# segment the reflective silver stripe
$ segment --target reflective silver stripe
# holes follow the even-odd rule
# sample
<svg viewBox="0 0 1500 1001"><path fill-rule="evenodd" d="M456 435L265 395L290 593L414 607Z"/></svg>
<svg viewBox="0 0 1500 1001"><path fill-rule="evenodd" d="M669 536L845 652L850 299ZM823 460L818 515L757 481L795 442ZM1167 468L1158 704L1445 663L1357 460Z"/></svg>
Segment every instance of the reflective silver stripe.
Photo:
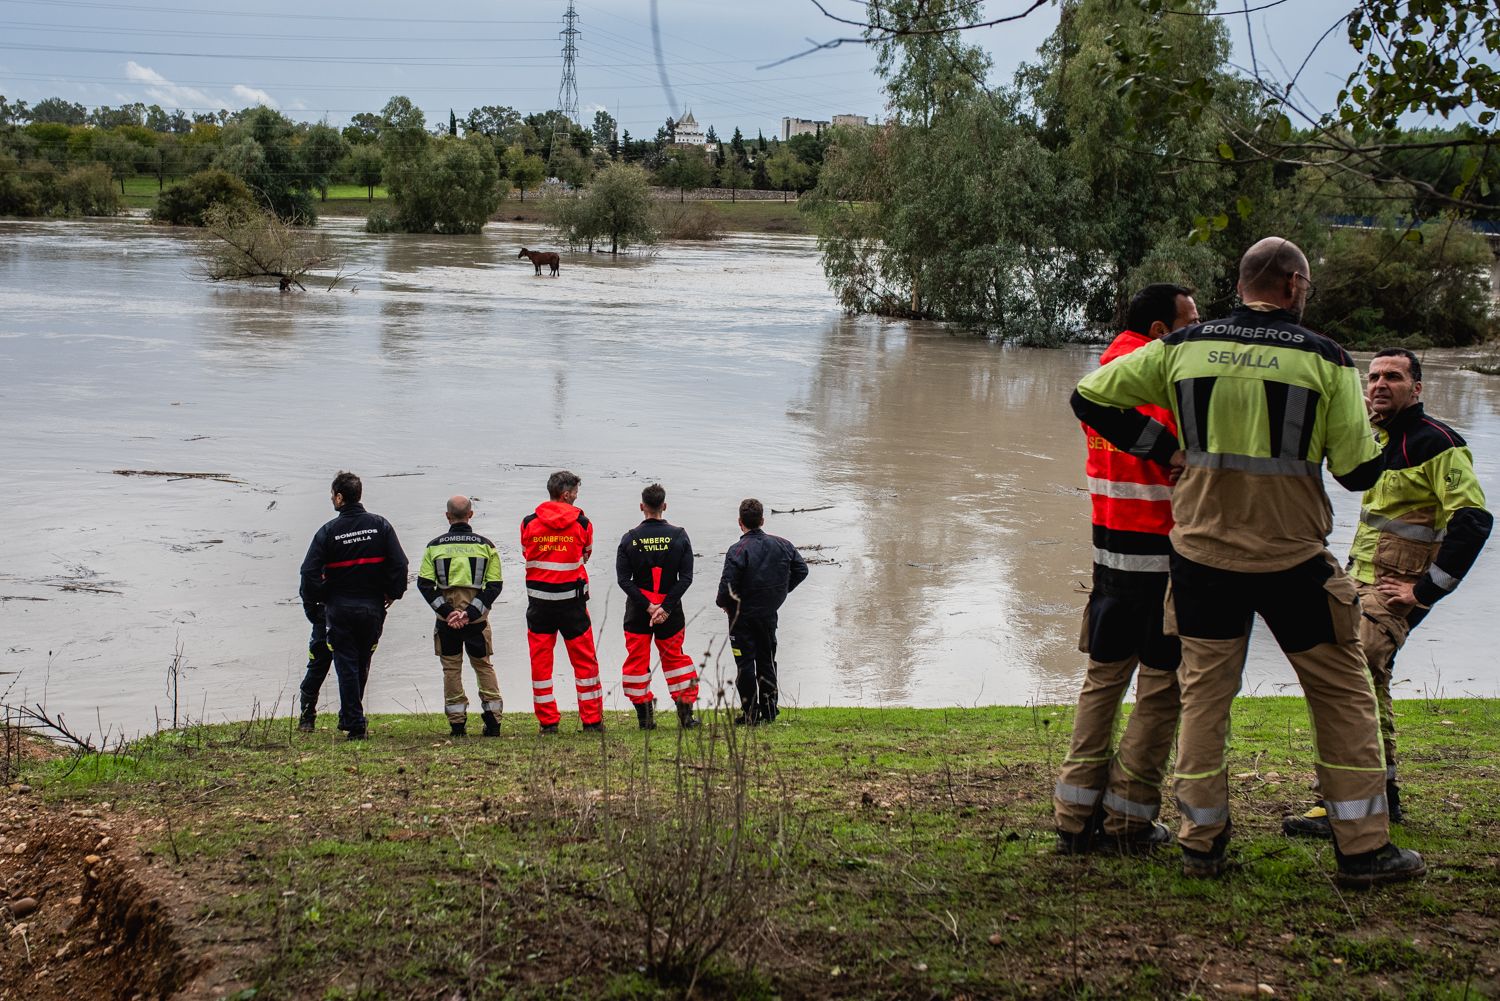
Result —
<svg viewBox="0 0 1500 1001"><path fill-rule="evenodd" d="M587 701L593 701L602 700L604 692L597 689L591 692L580 692L578 697L580 702Z"/></svg>
<svg viewBox="0 0 1500 1001"><path fill-rule="evenodd" d="M1287 393L1286 406L1281 441L1281 458L1295 460L1300 458L1299 454L1310 391L1304 386L1290 386Z"/></svg>
<svg viewBox="0 0 1500 1001"><path fill-rule="evenodd" d="M1152 420L1147 425L1138 439L1129 451L1132 455L1141 456L1148 455L1166 429L1160 422Z"/></svg>
<svg viewBox="0 0 1500 1001"><path fill-rule="evenodd" d="M627 682L622 686L625 693L630 694L642 694L648 692L650 686L647 684L632 684Z"/></svg>
<svg viewBox="0 0 1500 1001"><path fill-rule="evenodd" d="M1103 790L1088 789L1059 781L1055 784L1054 797L1060 802L1084 806L1093 806L1098 802Z"/></svg>
<svg viewBox="0 0 1500 1001"><path fill-rule="evenodd" d="M1178 797L1177 804L1180 813L1193 823L1202 826L1212 826L1226 823L1229 818L1229 808L1227 803L1221 806L1213 807L1196 807L1185 803Z"/></svg>
<svg viewBox="0 0 1500 1001"><path fill-rule="evenodd" d="M1202 450L1203 445L1198 436L1199 429L1196 414L1196 398L1193 389L1193 380L1187 380L1180 385L1182 390L1179 394L1180 417L1179 430L1182 445L1190 452Z"/></svg>
<svg viewBox="0 0 1500 1001"><path fill-rule="evenodd" d="M488 609L481 600L475 598L470 603L469 607L475 609L477 617L482 617Z"/></svg>
<svg viewBox="0 0 1500 1001"><path fill-rule="evenodd" d="M449 561L445 558L441 558L434 561L435 579L439 586L445 588L449 586Z"/></svg>
<svg viewBox="0 0 1500 1001"><path fill-rule="evenodd" d="M1351 821L1365 819L1369 817L1387 813L1388 809L1386 797L1383 792L1367 799L1340 801L1325 800L1324 804L1331 820L1340 821Z"/></svg>
<svg viewBox="0 0 1500 1001"><path fill-rule="evenodd" d="M579 593L577 589L571 591L558 593L558 592L543 591L532 588L527 588L527 593L529 597L535 598L541 600L571 600L577 597Z"/></svg>
<svg viewBox="0 0 1500 1001"><path fill-rule="evenodd" d="M697 678L691 678L679 683L669 685L669 693L676 693L697 686Z"/></svg>
<svg viewBox="0 0 1500 1001"><path fill-rule="evenodd" d="M431 605L434 610L440 610L442 606L445 602L445 598L440 595L432 600Z"/></svg>
<svg viewBox="0 0 1500 1001"><path fill-rule="evenodd" d="M1158 501L1171 499L1172 489L1170 485L1132 483L1115 481L1099 478L1089 477L1088 482L1088 489L1090 493L1115 499L1125 499Z"/></svg>
<svg viewBox="0 0 1500 1001"><path fill-rule="evenodd" d="M553 687L553 682L550 678L546 680L532 680L533 689L540 691L551 690Z"/></svg>
<svg viewBox="0 0 1500 1001"><path fill-rule="evenodd" d="M473 578L470 583L476 587L481 587L484 581L485 573L488 561L487 557L473 557Z"/></svg>
<svg viewBox="0 0 1500 1001"><path fill-rule="evenodd" d="M1159 812L1159 806L1155 805L1137 803L1111 793L1106 792L1103 798L1104 807L1112 812L1146 820L1155 820Z"/></svg>
<svg viewBox="0 0 1500 1001"><path fill-rule="evenodd" d="M670 682L686 676L696 675L696 665L690 665L680 669L663 673L665 680Z"/></svg>
<svg viewBox="0 0 1500 1001"><path fill-rule="evenodd" d="M467 707L467 702L450 704L445 706L445 713L450 714L462 714L466 713Z"/></svg>
<svg viewBox="0 0 1500 1001"><path fill-rule="evenodd" d="M1164 554L1148 555L1116 553L1096 547L1094 551L1094 563L1116 570L1136 572L1156 572L1165 573L1169 571L1170 557Z"/></svg>
<svg viewBox="0 0 1500 1001"><path fill-rule="evenodd" d="M543 694L534 694L534 704L546 704L555 703L556 700L555 695L551 694L541 695Z"/></svg>
<svg viewBox="0 0 1500 1001"><path fill-rule="evenodd" d="M567 563L536 560L528 560L525 564L525 568L547 571L565 572L582 568L584 564L580 561Z"/></svg>
<svg viewBox="0 0 1500 1001"><path fill-rule="evenodd" d="M1451 592L1459 585L1459 579L1440 569L1437 565L1433 564L1428 568L1426 576L1434 584L1445 592Z"/></svg>
<svg viewBox="0 0 1500 1001"><path fill-rule="evenodd" d="M494 700L486 700L481 703L482 711L485 711L498 713L503 712L503 700L498 699Z"/></svg>
<svg viewBox="0 0 1500 1001"><path fill-rule="evenodd" d="M1361 509L1360 521L1379 531L1386 532L1410 540L1428 543L1442 541L1446 532L1440 532L1429 526L1418 525L1380 516L1368 510Z"/></svg>
<svg viewBox="0 0 1500 1001"><path fill-rule="evenodd" d="M1215 453L1196 451L1187 453L1187 465L1194 468L1233 470L1260 475L1299 476L1321 477L1321 468L1318 464L1298 459L1256 457L1229 453Z"/></svg>

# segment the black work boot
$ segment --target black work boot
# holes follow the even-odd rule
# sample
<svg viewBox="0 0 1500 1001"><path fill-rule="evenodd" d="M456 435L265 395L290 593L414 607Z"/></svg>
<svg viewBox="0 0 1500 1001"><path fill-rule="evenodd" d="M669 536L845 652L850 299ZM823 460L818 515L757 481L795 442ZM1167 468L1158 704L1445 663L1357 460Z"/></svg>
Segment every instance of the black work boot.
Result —
<svg viewBox="0 0 1500 1001"><path fill-rule="evenodd" d="M634 706L638 719L639 730L652 730L656 729L654 709L654 701L637 703Z"/></svg>
<svg viewBox="0 0 1500 1001"><path fill-rule="evenodd" d="M1332 827L1325 807L1321 802L1300 815L1289 815L1283 818L1282 829L1285 836L1332 839Z"/></svg>
<svg viewBox="0 0 1500 1001"><path fill-rule="evenodd" d="M317 712L315 706L304 706L299 719L298 728L300 732L310 733L315 731L315 724Z"/></svg>
<svg viewBox="0 0 1500 1001"><path fill-rule="evenodd" d="M1404 823L1404 815L1400 800L1400 788L1394 779L1389 779L1386 785L1386 791L1389 819L1391 823Z"/></svg>
<svg viewBox="0 0 1500 1001"><path fill-rule="evenodd" d="M605 726L602 720L598 722L582 724L582 730L587 733L601 733L605 732Z"/></svg>
<svg viewBox="0 0 1500 1001"><path fill-rule="evenodd" d="M496 737L500 736L501 730L500 718L492 711L487 710L481 713L481 718L483 722L483 736L488 737Z"/></svg>
<svg viewBox="0 0 1500 1001"><path fill-rule="evenodd" d="M1227 846L1233 828L1227 822L1224 830L1216 837L1208 851L1196 851L1183 845L1183 875L1192 878L1218 878L1228 869L1227 854Z"/></svg>
<svg viewBox="0 0 1500 1001"><path fill-rule="evenodd" d="M555 723L550 724L540 724L539 731L540 735L557 735L559 732L559 725Z"/></svg>
<svg viewBox="0 0 1500 1001"><path fill-rule="evenodd" d="M1093 834L1091 830L1087 829L1079 832L1069 832L1061 830L1056 831L1056 841L1054 850L1056 854L1069 856L1086 854L1091 850Z"/></svg>
<svg viewBox="0 0 1500 1001"><path fill-rule="evenodd" d="M1420 878L1426 875L1427 869L1420 855L1415 851L1400 848L1389 842L1381 848L1370 852L1347 856L1335 850L1338 866L1336 879L1339 885L1346 888L1364 889L1384 884Z"/></svg>
<svg viewBox="0 0 1500 1001"><path fill-rule="evenodd" d="M699 727L700 722L693 712L693 707L691 703L680 702L675 705L680 729L691 729Z"/></svg>
<svg viewBox="0 0 1500 1001"><path fill-rule="evenodd" d="M450 722L450 737L456 738L467 737L466 720L462 722Z"/></svg>
<svg viewBox="0 0 1500 1001"><path fill-rule="evenodd" d="M358 741L368 739L368 734L366 730L362 729L360 730L351 730L347 732L346 741Z"/></svg>
<svg viewBox="0 0 1500 1001"><path fill-rule="evenodd" d="M1157 849L1171 845L1174 839L1169 829L1161 822L1152 822L1149 826L1133 830L1121 835L1101 834L1095 837L1095 851L1123 856L1141 856L1150 854Z"/></svg>

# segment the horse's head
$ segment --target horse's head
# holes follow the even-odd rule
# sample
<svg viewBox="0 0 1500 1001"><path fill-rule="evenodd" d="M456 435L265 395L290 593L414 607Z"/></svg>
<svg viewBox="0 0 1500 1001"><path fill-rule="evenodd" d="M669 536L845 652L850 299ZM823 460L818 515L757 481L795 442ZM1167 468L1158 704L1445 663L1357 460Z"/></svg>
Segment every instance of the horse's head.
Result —
<svg viewBox="0 0 1500 1001"><path fill-rule="evenodd" d="M529 253L528 249L523 247L517 255L517 259L524 257Z"/></svg>

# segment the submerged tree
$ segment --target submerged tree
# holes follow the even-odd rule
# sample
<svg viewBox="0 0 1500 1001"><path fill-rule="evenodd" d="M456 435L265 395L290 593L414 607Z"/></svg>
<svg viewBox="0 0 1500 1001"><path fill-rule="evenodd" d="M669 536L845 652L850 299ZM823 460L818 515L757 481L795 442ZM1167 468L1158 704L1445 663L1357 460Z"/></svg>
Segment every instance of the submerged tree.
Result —
<svg viewBox="0 0 1500 1001"><path fill-rule="evenodd" d="M275 280L283 293L294 287L306 291L303 280L313 268L325 262L322 239L303 229L291 225L269 212L241 203L219 203L203 212L205 228L211 238L202 247L201 277L210 282Z"/></svg>
<svg viewBox="0 0 1500 1001"><path fill-rule="evenodd" d="M657 235L651 217L652 204L648 175L639 165L617 163L607 166L596 174L588 189L579 196L561 199L555 210L554 223L563 239L572 246L609 242L611 255L634 244L653 243Z"/></svg>

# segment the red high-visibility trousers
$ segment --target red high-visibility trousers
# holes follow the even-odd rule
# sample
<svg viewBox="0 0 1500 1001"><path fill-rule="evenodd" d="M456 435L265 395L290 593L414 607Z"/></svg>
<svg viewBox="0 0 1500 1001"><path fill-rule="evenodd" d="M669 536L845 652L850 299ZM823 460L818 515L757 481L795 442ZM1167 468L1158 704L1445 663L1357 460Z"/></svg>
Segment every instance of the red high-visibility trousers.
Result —
<svg viewBox="0 0 1500 1001"><path fill-rule="evenodd" d="M585 602L533 602L528 609L528 634L535 715L541 725L553 725L560 721L553 685L553 660L557 635L561 633L574 673L581 721L586 724L601 722L603 691L593 636Z"/></svg>
<svg viewBox="0 0 1500 1001"><path fill-rule="evenodd" d="M683 652L685 630L680 630L667 636L657 636L655 640L670 698L673 702L691 704L696 702L698 695L698 675L694 660ZM655 701L650 689L650 661L652 634L625 631L626 658L622 669L624 693L633 705Z"/></svg>

